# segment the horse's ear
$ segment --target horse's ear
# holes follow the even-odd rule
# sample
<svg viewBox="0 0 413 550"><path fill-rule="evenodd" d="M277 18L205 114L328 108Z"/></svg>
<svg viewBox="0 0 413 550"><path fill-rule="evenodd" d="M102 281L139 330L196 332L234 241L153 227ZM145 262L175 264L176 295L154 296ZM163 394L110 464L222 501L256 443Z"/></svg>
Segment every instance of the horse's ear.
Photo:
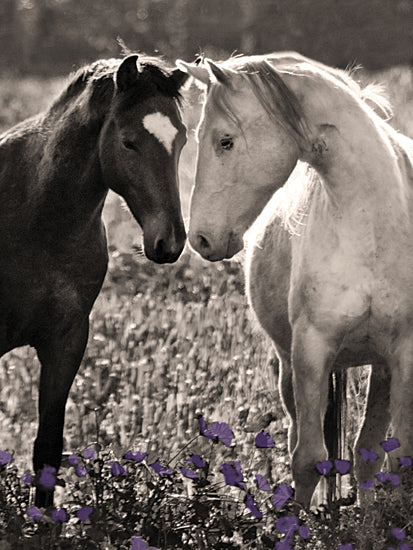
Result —
<svg viewBox="0 0 413 550"><path fill-rule="evenodd" d="M117 71L115 80L118 91L124 91L128 89L135 84L138 77L139 70L138 65L138 55L134 54L125 58L122 62Z"/></svg>
<svg viewBox="0 0 413 550"><path fill-rule="evenodd" d="M182 60L177 60L176 63L177 67L182 71L193 77L201 82L205 84L210 84L211 79L210 74L206 66L189 63Z"/></svg>
<svg viewBox="0 0 413 550"><path fill-rule="evenodd" d="M171 78L175 83L177 89L181 88L187 80L189 78L189 74L187 72L183 71L182 72L179 68L175 68L172 72L169 78Z"/></svg>
<svg viewBox="0 0 413 550"><path fill-rule="evenodd" d="M218 82L222 84L226 84L228 81L228 77L224 71L216 64L212 61L208 59L205 59L205 63L210 72L212 76L212 80Z"/></svg>

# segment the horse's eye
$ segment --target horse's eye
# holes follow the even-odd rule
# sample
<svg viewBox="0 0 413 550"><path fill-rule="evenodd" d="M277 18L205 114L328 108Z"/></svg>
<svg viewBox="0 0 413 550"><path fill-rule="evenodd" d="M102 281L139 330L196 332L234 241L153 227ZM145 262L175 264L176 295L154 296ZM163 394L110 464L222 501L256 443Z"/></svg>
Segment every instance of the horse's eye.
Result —
<svg viewBox="0 0 413 550"><path fill-rule="evenodd" d="M220 143L221 148L227 150L231 150L233 146L233 140L231 137L227 136L221 138Z"/></svg>
<svg viewBox="0 0 413 550"><path fill-rule="evenodd" d="M136 148L133 142L128 140L123 140L122 143L125 148L129 150L136 150Z"/></svg>

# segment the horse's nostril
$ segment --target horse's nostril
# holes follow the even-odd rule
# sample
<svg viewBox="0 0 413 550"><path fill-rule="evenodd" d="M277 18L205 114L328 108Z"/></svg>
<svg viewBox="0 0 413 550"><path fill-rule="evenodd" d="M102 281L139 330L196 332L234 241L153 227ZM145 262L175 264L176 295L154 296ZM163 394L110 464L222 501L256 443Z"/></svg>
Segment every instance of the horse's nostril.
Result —
<svg viewBox="0 0 413 550"><path fill-rule="evenodd" d="M155 242L155 248L154 246L155 252L158 256L162 256L164 254L165 250L165 244L164 239L160 238Z"/></svg>
<svg viewBox="0 0 413 550"><path fill-rule="evenodd" d="M197 237L199 248L199 249L205 251L210 249L210 244L208 240L204 235L200 234L199 233Z"/></svg>

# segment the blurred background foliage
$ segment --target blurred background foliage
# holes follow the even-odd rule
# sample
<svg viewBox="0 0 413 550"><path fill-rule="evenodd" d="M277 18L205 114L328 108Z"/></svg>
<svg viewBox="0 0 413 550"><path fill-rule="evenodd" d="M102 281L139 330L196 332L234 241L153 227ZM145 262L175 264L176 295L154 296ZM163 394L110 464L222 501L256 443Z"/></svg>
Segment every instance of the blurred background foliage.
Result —
<svg viewBox="0 0 413 550"><path fill-rule="evenodd" d="M246 54L293 49L323 62L343 68L352 63L359 63L372 70L413 62L413 0L173 0L58 0L0 0L0 71L12 71L17 75L61 75L97 58L119 55L118 36L133 50L162 54L171 60L181 57L191 60L200 50L214 57L225 57L235 51Z"/></svg>

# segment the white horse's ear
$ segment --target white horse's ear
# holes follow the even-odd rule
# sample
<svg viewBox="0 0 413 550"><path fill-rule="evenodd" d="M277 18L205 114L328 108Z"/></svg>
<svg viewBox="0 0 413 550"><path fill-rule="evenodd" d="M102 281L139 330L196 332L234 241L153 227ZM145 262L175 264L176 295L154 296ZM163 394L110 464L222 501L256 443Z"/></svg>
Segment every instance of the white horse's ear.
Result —
<svg viewBox="0 0 413 550"><path fill-rule="evenodd" d="M206 85L210 84L211 80L211 76L208 68L203 65L197 65L190 63L184 61L179 59L176 62L177 67L182 71L186 72L188 74Z"/></svg>
<svg viewBox="0 0 413 550"><path fill-rule="evenodd" d="M219 66L209 59L205 59L205 64L207 67L211 75L212 79L212 81L218 82L222 84L226 84L228 81L228 77L226 73Z"/></svg>

